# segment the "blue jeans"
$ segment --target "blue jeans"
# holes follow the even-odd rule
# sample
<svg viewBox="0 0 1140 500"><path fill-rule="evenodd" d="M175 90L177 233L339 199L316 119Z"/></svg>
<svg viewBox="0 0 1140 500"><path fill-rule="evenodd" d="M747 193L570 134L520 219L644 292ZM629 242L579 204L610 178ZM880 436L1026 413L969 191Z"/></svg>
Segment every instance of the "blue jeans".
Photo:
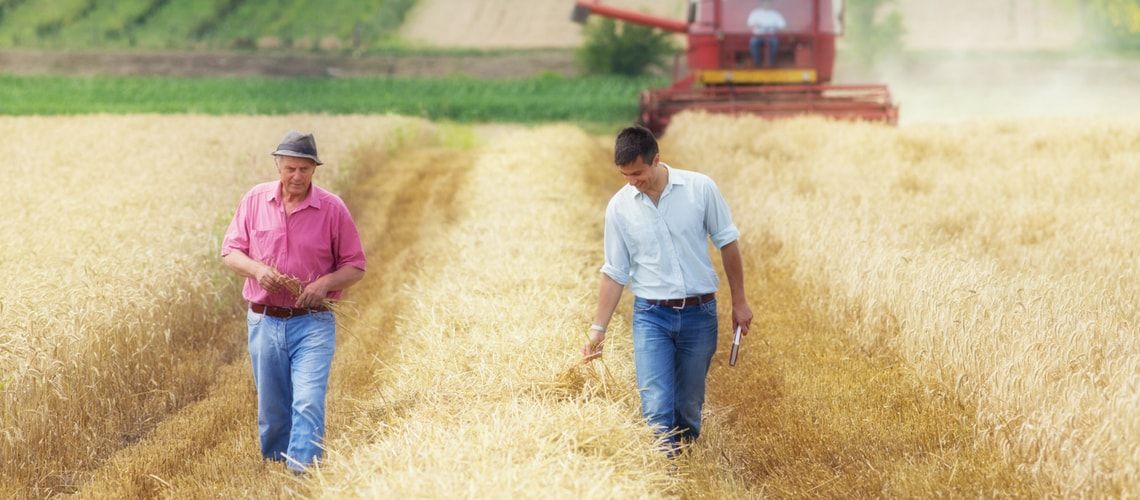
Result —
<svg viewBox="0 0 1140 500"><path fill-rule="evenodd" d="M764 53L764 67L772 67L774 59L779 46L779 41L777 35L755 35L751 37L749 45L753 64L756 66L761 66L761 47L767 48Z"/></svg>
<svg viewBox="0 0 1140 500"><path fill-rule="evenodd" d="M676 430L680 432L667 437L668 444L673 449L679 441L696 439L699 435L705 391L705 380L717 343L717 322L716 301L680 309L663 306L650 305L645 299L637 298L634 303L633 324L633 340L636 375L643 416L656 431L664 433Z"/></svg>
<svg viewBox="0 0 1140 500"><path fill-rule="evenodd" d="M258 425L262 457L271 460L285 460L290 470L301 471L315 463L322 455L327 385L335 343L335 318L332 312L326 311L286 318L277 318L247 311L248 341L258 399Z"/></svg>

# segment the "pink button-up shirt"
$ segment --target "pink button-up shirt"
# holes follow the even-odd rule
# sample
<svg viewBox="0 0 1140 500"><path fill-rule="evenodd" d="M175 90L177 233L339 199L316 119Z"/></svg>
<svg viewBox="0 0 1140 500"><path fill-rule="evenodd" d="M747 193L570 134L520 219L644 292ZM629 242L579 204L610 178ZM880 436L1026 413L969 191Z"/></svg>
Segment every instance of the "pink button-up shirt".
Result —
<svg viewBox="0 0 1140 500"><path fill-rule="evenodd" d="M243 197L222 241L221 255L225 256L235 250L241 251L253 259L271 266L283 273L299 279L304 286L320 277L348 265L364 270L366 261L359 235L347 207L339 197L312 184L306 198L287 216L280 193L281 185L279 180L256 185ZM285 307L295 307L295 297L288 293L272 294L263 289L254 278L246 278L242 296L250 302ZM339 291L329 293L328 299L336 299L341 296Z"/></svg>

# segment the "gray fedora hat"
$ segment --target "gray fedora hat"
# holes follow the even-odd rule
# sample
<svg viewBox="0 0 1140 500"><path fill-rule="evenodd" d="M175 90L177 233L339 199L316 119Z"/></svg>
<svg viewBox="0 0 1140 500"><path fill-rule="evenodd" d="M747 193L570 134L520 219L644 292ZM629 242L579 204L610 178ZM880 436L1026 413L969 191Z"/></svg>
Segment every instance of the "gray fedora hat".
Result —
<svg viewBox="0 0 1140 500"><path fill-rule="evenodd" d="M298 157L311 159L318 165L324 164L318 157L314 136L310 133L303 133L290 130L284 137L276 149L272 154L274 155Z"/></svg>

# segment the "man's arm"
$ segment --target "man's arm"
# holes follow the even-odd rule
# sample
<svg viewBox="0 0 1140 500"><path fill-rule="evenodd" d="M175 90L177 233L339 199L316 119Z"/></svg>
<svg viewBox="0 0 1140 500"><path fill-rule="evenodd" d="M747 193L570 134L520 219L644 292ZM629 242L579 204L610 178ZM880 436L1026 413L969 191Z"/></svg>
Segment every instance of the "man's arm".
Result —
<svg viewBox="0 0 1140 500"><path fill-rule="evenodd" d="M290 292L300 288L300 284L294 279L281 273L272 267L251 258L242 251L233 249L223 257L224 263L232 270L244 277L255 279L262 288L271 293L281 293Z"/></svg>
<svg viewBox="0 0 1140 500"><path fill-rule="evenodd" d="M742 259L738 240L721 247L723 266L729 283L732 300L733 329L740 325L743 334L747 334L753 315L745 295Z"/></svg>
<svg viewBox="0 0 1140 500"><path fill-rule="evenodd" d="M316 307L321 305L329 292L343 290L358 282L363 278L365 271L351 265L346 265L333 272L320 277L305 287L297 300L297 307Z"/></svg>
<svg viewBox="0 0 1140 500"><path fill-rule="evenodd" d="M608 324L619 302L624 287L608 275L603 273L599 285L599 299L593 323L608 329ZM587 332L588 340L582 349L583 360L588 362L601 356L606 332L599 332L592 329Z"/></svg>

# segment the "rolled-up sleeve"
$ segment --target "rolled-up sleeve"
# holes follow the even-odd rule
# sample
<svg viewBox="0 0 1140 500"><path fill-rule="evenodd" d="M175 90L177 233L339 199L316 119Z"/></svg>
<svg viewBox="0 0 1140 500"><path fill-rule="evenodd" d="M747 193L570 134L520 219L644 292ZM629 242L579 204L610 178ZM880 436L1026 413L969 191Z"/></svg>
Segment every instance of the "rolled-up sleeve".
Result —
<svg viewBox="0 0 1140 500"><path fill-rule="evenodd" d="M220 255L224 257L236 250L248 255L250 247L249 226L248 222L249 216L249 202L250 194L247 193L240 202L234 216L227 229L223 238Z"/></svg>
<svg viewBox="0 0 1140 500"><path fill-rule="evenodd" d="M600 270L616 282L624 286L628 284L630 277L630 254L626 242L618 225L619 223L612 201L607 208L605 216L604 243L604 264Z"/></svg>
<svg viewBox="0 0 1140 500"><path fill-rule="evenodd" d="M345 266L351 266L363 271L366 269L366 260L362 243L351 215L346 206L340 205L334 244L336 262L334 267L338 270Z"/></svg>
<svg viewBox="0 0 1140 500"><path fill-rule="evenodd" d="M739 239L739 231L733 222L729 207L715 183L709 178L705 191L705 223L706 229L715 246L719 249Z"/></svg>

